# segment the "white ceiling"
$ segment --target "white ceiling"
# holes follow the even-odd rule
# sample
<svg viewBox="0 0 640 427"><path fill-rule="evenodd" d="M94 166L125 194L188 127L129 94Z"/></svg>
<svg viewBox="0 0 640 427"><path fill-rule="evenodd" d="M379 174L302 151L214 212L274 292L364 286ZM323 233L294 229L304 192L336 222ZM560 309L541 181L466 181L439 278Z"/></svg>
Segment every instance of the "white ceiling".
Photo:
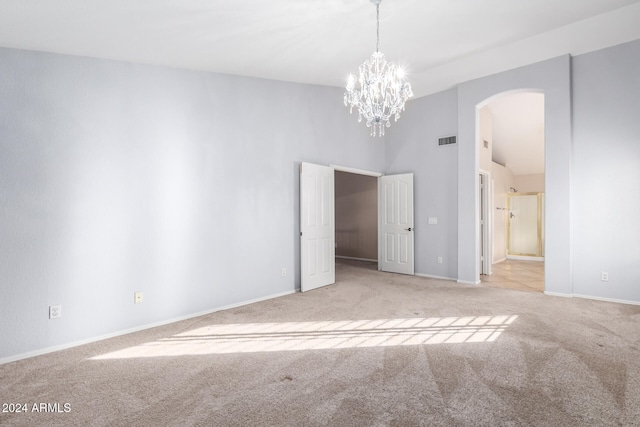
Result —
<svg viewBox="0 0 640 427"><path fill-rule="evenodd" d="M343 86L349 72L353 72L375 50L375 7L366 0L0 0L0 46L120 60L331 86ZM640 38L640 0L384 0L381 5L380 51L389 59L406 66L416 97L446 89L458 83L564 54L579 54Z"/></svg>
<svg viewBox="0 0 640 427"><path fill-rule="evenodd" d="M343 87L347 78L375 49L375 7L366 0L0 0L0 46L235 74L294 82ZM577 55L640 38L640 0L384 0L380 7L380 50L387 58L405 67L416 97L447 89L459 83L565 54ZM541 124L533 121L531 111L514 116L519 110L535 108L535 101L517 98L497 100L491 107L495 117L494 141L497 157L519 174L539 168L532 159L541 157L511 143L528 139L520 131L531 128L536 135Z"/></svg>
<svg viewBox="0 0 640 427"><path fill-rule="evenodd" d="M540 93L526 92L522 93L512 93L501 96L493 100L487 105L493 116L492 156L494 161L507 167L516 175L539 174L544 173L544 95Z"/></svg>

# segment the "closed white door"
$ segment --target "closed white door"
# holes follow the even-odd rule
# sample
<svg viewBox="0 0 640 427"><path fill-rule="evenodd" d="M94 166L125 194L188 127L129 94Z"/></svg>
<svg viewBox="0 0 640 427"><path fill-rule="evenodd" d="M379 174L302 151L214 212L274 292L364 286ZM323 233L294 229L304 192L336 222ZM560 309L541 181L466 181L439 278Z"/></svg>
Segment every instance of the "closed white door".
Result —
<svg viewBox="0 0 640 427"><path fill-rule="evenodd" d="M302 292L335 283L335 262L334 177L334 168L306 163L302 163L300 170L300 195L301 261L301 288Z"/></svg>
<svg viewBox="0 0 640 427"><path fill-rule="evenodd" d="M414 275L414 222L413 199L413 174L381 176L378 181L379 253L379 260L378 269L382 271Z"/></svg>

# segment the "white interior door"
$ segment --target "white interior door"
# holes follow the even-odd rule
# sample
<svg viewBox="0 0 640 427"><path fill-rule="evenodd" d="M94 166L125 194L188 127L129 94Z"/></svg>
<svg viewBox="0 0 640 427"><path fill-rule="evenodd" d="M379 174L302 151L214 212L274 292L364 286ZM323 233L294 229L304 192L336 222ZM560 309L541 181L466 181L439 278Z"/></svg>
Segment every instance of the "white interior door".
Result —
<svg viewBox="0 0 640 427"><path fill-rule="evenodd" d="M301 261L301 288L302 292L335 283L335 247L334 168L302 162L300 169L300 193Z"/></svg>
<svg viewBox="0 0 640 427"><path fill-rule="evenodd" d="M378 268L382 271L414 275L414 221L413 198L413 174L381 176L378 181L379 254Z"/></svg>

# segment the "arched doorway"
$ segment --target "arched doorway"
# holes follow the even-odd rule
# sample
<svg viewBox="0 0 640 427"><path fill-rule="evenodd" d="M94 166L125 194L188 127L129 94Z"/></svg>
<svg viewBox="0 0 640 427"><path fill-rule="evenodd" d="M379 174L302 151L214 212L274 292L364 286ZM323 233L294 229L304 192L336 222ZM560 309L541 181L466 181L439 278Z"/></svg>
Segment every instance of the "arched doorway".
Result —
<svg viewBox="0 0 640 427"><path fill-rule="evenodd" d="M457 89L458 101L458 157L457 202L458 218L457 249L458 253L457 280L462 283L480 284L477 243L479 239L477 214L479 205L478 188L479 175L476 119L477 106L496 95L526 88L544 92L545 114L545 210L554 214L545 221L545 267L544 278L545 294L571 295L571 169L572 165L571 126L571 56L564 55L559 57L460 84Z"/></svg>
<svg viewBox="0 0 640 427"><path fill-rule="evenodd" d="M543 204L545 188L544 131L544 95L542 91L514 90L493 95L476 106L476 129L478 153L478 190L479 200L477 216L478 220L478 273L482 282L490 286L544 292L544 213Z"/></svg>

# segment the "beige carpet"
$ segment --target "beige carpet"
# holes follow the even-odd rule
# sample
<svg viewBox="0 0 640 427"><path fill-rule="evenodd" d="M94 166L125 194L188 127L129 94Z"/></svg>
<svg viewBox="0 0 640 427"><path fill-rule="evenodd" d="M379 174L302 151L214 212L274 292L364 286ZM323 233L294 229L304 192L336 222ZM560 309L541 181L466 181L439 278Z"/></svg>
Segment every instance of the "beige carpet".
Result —
<svg viewBox="0 0 640 427"><path fill-rule="evenodd" d="M338 263L336 285L303 294L299 293L88 345L0 366L0 402L27 404L27 413L0 413L0 425L21 426L83 425L142 426L517 426L640 426L640 307L580 299L552 297L538 293L462 285L452 282L381 273L362 263ZM55 413L33 412L33 404L47 403Z"/></svg>

